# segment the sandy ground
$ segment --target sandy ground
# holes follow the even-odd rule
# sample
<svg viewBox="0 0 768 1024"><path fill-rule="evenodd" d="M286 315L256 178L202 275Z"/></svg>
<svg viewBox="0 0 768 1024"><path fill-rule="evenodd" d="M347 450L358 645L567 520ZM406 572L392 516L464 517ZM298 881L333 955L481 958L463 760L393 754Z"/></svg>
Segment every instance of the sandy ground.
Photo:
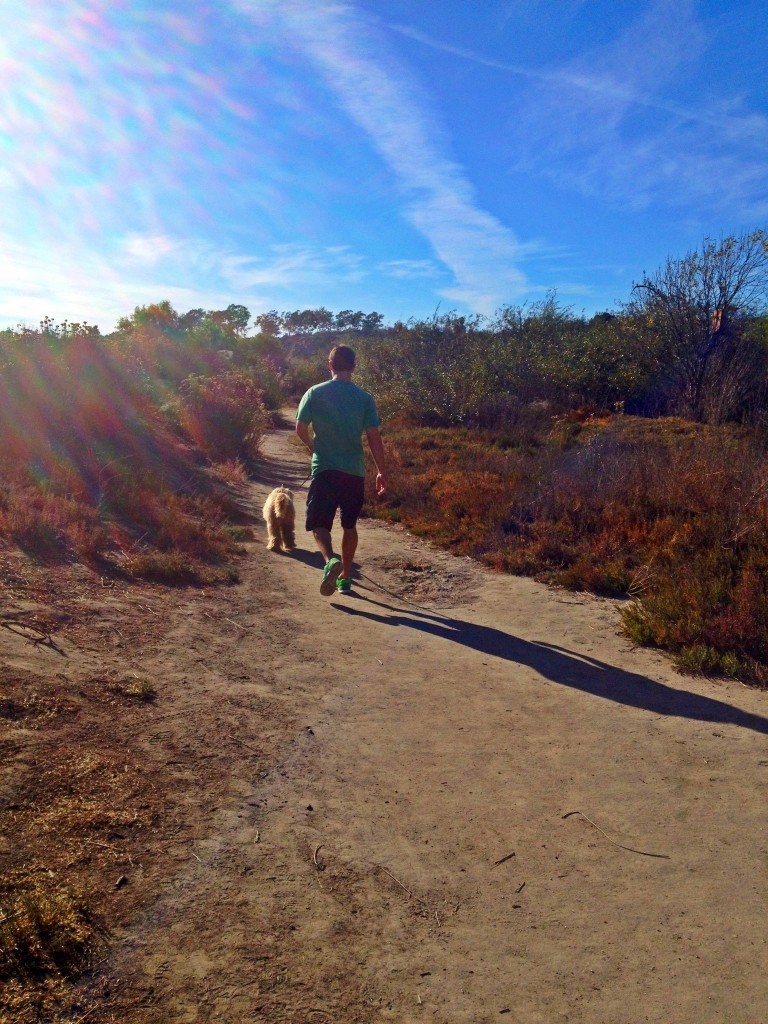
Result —
<svg viewBox="0 0 768 1024"><path fill-rule="evenodd" d="M65 642L68 665L10 635L0 636L6 666L39 671L45 659L73 677L126 669L151 679L159 694L122 735L127 763L168 798L148 828L130 839L125 886L105 894L105 907L116 922L111 955L86 988L88 1021L334 1024L401 1022L553 1024L764 1024L768 1019L766 883L768 879L768 695L733 683L681 677L657 653L634 649L618 635L617 603L548 589L528 580L491 574L468 560L437 552L397 529L365 521L360 529L359 575L352 596L320 597L320 559L303 529L291 556L265 551L263 523L241 569L242 583L228 590L145 593L139 600L126 591L105 595L100 627L120 637L114 649ZM285 430L269 436L265 472L252 488L257 507L277 482L294 486L301 520L306 461Z"/></svg>

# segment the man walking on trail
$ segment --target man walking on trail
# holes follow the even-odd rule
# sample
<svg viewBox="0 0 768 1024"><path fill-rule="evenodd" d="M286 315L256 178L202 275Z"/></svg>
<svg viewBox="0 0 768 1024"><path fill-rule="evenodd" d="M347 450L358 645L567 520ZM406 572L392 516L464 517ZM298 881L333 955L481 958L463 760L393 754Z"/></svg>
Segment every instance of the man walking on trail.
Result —
<svg viewBox="0 0 768 1024"><path fill-rule="evenodd" d="M312 454L312 479L308 493L306 529L312 532L325 561L320 591L323 596L350 591L352 565L358 542L356 523L363 506L365 467L362 439L364 431L377 469L376 492L383 496L386 486L384 476L384 450L379 431L380 421L372 395L351 381L355 363L355 352L343 344L331 349L328 365L333 379L311 387L302 397L297 414L296 433ZM331 534L334 519L338 508L341 512L342 537L340 558L334 553Z"/></svg>

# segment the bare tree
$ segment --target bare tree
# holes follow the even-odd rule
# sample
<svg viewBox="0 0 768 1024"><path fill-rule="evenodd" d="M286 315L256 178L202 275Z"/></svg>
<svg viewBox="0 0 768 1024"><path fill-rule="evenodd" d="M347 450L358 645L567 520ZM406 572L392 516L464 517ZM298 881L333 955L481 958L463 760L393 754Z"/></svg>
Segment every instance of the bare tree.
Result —
<svg viewBox="0 0 768 1024"><path fill-rule="evenodd" d="M768 297L768 233L763 229L739 236L729 236L717 241L706 237L701 249L676 260L669 258L661 269L634 286L635 300L631 308L658 341L660 382L664 380L673 406L695 419L728 418L746 399L746 392L755 388L754 372L766 372L763 348L754 344L749 327L754 318L766 309Z"/></svg>

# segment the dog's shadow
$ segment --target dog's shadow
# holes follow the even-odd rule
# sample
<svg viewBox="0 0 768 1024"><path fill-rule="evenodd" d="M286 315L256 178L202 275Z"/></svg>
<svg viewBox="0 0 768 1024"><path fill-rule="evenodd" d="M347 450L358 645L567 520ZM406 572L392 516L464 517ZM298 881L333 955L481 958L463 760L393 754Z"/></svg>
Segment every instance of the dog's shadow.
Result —
<svg viewBox="0 0 768 1024"><path fill-rule="evenodd" d="M406 610L395 608L358 591L356 607L346 603L334 603L333 607L343 613L397 628L409 628L470 648L482 654L529 667L545 678L603 699L661 715L678 717L705 722L736 725L763 734L768 734L768 718L747 712L716 699L669 686L644 676L624 670L590 657L544 641L528 641L495 628L412 607ZM365 602L382 610L374 612L361 604Z"/></svg>

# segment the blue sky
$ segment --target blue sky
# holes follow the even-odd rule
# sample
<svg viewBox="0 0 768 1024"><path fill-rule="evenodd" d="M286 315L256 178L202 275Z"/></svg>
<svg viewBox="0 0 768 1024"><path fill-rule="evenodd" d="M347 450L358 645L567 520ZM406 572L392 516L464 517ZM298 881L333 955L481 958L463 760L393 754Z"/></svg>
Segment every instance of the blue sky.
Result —
<svg viewBox="0 0 768 1024"><path fill-rule="evenodd" d="M378 311L389 321L432 315L435 309L491 314L502 305L534 302L551 289L577 313L616 308L643 273L699 244L703 236L744 231L768 224L768 5L759 0L214 0L0 0L0 327L52 318L95 323L105 332L136 306L168 298L179 311L244 303L253 313L320 306Z"/></svg>

